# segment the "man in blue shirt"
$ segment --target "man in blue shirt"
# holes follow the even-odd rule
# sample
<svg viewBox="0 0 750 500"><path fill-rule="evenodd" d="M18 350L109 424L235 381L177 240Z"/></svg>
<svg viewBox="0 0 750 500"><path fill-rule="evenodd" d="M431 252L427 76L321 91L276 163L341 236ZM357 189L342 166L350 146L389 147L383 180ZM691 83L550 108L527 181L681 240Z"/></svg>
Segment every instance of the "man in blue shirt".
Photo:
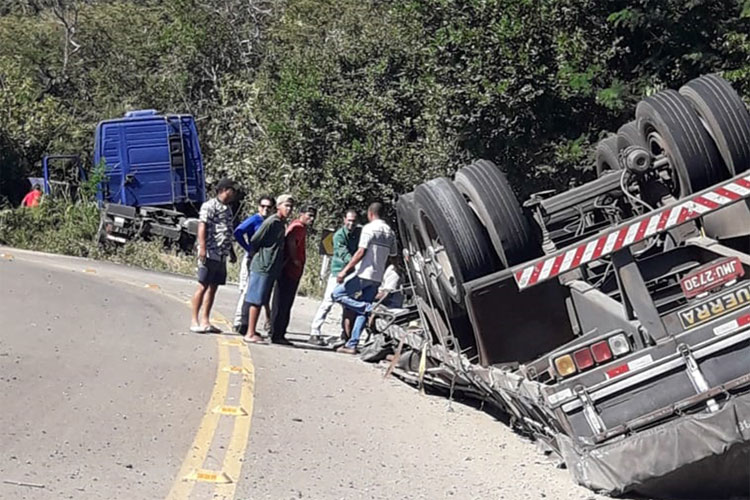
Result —
<svg viewBox="0 0 750 500"><path fill-rule="evenodd" d="M244 334L243 330L248 323L248 307L245 301L245 296L249 278L249 265L254 253L250 240L257 229L261 226L263 222L271 213L275 204L272 197L264 195L259 199L257 213L245 219L234 231L234 237L239 244L245 251L245 257L242 259L239 280L239 296L233 323L234 328L236 332ZM270 314L266 305L266 320L270 322Z"/></svg>

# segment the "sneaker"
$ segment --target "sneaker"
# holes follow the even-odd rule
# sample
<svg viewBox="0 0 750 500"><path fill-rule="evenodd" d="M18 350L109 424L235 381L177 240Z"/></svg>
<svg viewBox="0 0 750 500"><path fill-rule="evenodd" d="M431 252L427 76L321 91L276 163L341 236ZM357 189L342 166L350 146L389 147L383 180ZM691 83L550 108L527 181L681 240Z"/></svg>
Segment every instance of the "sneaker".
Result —
<svg viewBox="0 0 750 500"><path fill-rule="evenodd" d="M308 338L307 343L309 344L322 347L327 346L327 342L319 335L312 335Z"/></svg>
<svg viewBox="0 0 750 500"><path fill-rule="evenodd" d="M355 348L349 347L345 345L341 347L340 347L335 351L338 353L354 355L358 353L357 352Z"/></svg>

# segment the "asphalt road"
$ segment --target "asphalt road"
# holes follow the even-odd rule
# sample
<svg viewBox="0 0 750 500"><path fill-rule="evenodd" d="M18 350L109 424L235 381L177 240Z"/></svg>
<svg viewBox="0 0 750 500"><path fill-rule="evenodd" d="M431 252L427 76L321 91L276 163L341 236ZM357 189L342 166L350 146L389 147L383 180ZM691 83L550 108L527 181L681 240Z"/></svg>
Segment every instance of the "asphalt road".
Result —
<svg viewBox="0 0 750 500"><path fill-rule="evenodd" d="M527 442L485 413L435 396L424 396L396 379L383 379L384 369L330 351L272 346L246 346L231 335L186 334L189 318L188 300L195 284L189 279L98 262L0 248L0 499L182 499L425 499L448 498L538 499L545 498L580 500L602 498L574 485L567 471L557 468ZM292 339L303 339L316 305L314 301L298 297L291 326ZM236 290L227 286L220 291L216 307L218 327L228 328L222 318L232 316Z"/></svg>

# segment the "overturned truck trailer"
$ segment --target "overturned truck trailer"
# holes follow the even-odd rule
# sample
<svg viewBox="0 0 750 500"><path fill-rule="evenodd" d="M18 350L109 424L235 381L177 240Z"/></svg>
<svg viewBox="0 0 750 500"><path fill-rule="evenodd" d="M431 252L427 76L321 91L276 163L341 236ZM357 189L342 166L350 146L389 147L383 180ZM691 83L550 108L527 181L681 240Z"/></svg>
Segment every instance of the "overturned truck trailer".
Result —
<svg viewBox="0 0 750 500"><path fill-rule="evenodd" d="M614 495L633 492L662 497L750 497L750 208L750 113L728 83L714 74L687 83L680 91L664 90L639 102L634 120L597 145L597 179L563 193L538 192L521 206L500 169L483 159L458 171L454 179L433 179L398 199L398 220L407 268L414 291L415 305L399 314L384 313L376 323L420 361L412 367L422 381L470 392L506 411L516 429L534 436L562 458L578 483Z"/></svg>

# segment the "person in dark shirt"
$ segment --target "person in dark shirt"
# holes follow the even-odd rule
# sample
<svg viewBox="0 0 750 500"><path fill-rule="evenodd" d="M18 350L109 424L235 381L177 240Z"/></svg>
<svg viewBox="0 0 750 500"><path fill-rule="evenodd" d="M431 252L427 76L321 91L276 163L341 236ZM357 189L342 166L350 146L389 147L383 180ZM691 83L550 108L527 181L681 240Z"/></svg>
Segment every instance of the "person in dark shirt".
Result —
<svg viewBox="0 0 750 500"><path fill-rule="evenodd" d="M249 279L249 267L254 251L249 240L260 227L265 219L270 215L275 205L273 198L269 196L262 196L258 202L257 213L247 218L239 225L235 229L233 234L235 239L245 251L245 255L242 260L239 278L239 296L234 318L233 325L235 331L244 334L247 328L248 320L249 304L244 300ZM265 307L266 319L270 324L270 315L268 307Z"/></svg>
<svg viewBox="0 0 750 500"><path fill-rule="evenodd" d="M291 311L300 280L303 274L306 257L306 243L307 229L314 221L316 214L316 209L310 206L306 206L302 209L298 218L290 223L286 230L284 249L284 262L281 273L277 277L272 305L271 336L271 342L281 344L291 344L285 337L290 318Z"/></svg>
<svg viewBox="0 0 750 500"><path fill-rule="evenodd" d="M257 334L256 329L260 311L262 307L268 304L272 287L281 270L283 263L285 236L285 221L292 212L294 201L291 195L286 194L278 197L276 201L276 214L267 218L251 238L250 243L255 252L250 265L250 275L245 300L250 304L249 308L248 331L243 337L246 342L255 343L264 343L263 339Z"/></svg>

